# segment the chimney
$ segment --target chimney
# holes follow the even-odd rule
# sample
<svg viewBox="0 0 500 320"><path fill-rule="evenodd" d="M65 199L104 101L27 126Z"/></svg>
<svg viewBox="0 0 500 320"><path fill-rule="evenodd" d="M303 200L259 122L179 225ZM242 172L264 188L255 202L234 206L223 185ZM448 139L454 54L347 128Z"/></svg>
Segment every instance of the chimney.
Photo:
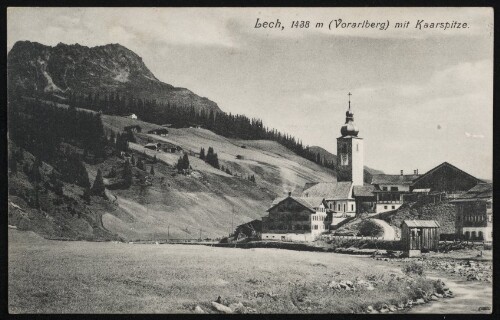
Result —
<svg viewBox="0 0 500 320"><path fill-rule="evenodd" d="M416 169L416 173L418 176L418 169Z"/></svg>
<svg viewBox="0 0 500 320"><path fill-rule="evenodd" d="M416 175L417 174L417 170L414 170L414 174Z"/></svg>
<svg viewBox="0 0 500 320"><path fill-rule="evenodd" d="M291 196L291 192L289 190L288 194L289 198Z"/></svg>
<svg viewBox="0 0 500 320"><path fill-rule="evenodd" d="M401 177L403 174L403 170L400 171Z"/></svg>

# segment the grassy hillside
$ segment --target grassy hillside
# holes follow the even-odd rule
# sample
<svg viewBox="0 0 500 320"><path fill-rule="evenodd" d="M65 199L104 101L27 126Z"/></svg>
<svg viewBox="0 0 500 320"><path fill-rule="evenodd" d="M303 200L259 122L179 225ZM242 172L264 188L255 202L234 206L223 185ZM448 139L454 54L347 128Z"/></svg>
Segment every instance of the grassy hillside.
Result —
<svg viewBox="0 0 500 320"><path fill-rule="evenodd" d="M333 172L299 156L274 141L254 141L230 139L219 136L208 130L195 128L170 129L167 138L144 133L158 126L137 120L114 116L102 115L104 127L117 133L122 131L124 126L138 124L142 129L142 133L136 133L137 143L128 144L136 159L141 158L146 164L147 173L136 169L136 174L145 176L154 165L155 175L151 178L152 186L142 187L136 182L128 189L111 190L111 193L118 198L111 210L104 210L102 218L103 226L110 231L128 240L145 239L187 238L206 237L214 238L227 235L232 227L262 217L275 196L301 188L308 181L335 181ZM142 148L146 142L169 142L182 147L189 155L189 160L194 171L189 175L178 174L174 167L181 153L158 152ZM193 154L200 151L201 147L213 147L218 156L220 164L231 171L231 175L212 167ZM121 159L113 157L98 165L88 165L87 169L92 182L96 174L98 168L106 174L112 167L119 168ZM249 175L255 175L255 183L246 180ZM158 161L155 165L151 159L155 154Z"/></svg>

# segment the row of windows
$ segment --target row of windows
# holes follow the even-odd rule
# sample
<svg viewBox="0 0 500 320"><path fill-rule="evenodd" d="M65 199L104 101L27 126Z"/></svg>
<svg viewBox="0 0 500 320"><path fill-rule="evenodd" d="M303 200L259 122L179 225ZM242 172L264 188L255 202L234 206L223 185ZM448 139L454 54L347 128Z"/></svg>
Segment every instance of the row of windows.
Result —
<svg viewBox="0 0 500 320"><path fill-rule="evenodd" d="M472 231L472 232L467 231L463 233L466 239L483 239L483 232L481 231L480 230L476 236L476 231ZM493 234L492 232L491 237Z"/></svg>
<svg viewBox="0 0 500 320"><path fill-rule="evenodd" d="M310 230L310 225L302 225L296 224L298 225L292 225L290 229L290 227L286 225L269 225L267 230L307 230L305 231Z"/></svg>
<svg viewBox="0 0 500 320"><path fill-rule="evenodd" d="M313 214L312 219L314 221L324 221L326 217L324 216L314 216Z"/></svg>
<svg viewBox="0 0 500 320"><path fill-rule="evenodd" d="M390 189L390 191L398 191L398 187L395 187L391 186ZM388 187L387 186L383 186L382 189L384 191L388 191Z"/></svg>
<svg viewBox="0 0 500 320"><path fill-rule="evenodd" d="M391 209L395 209L395 208L394 204L392 207L391 205ZM384 209L388 209L388 206L384 206Z"/></svg>
<svg viewBox="0 0 500 320"><path fill-rule="evenodd" d="M342 207L340 203L336 205L338 211L340 212L343 207L343 212L346 212L347 205L345 204L344 203ZM335 209L335 202L331 203L330 201L329 206L329 208L333 210ZM351 204L351 211L354 211L354 204Z"/></svg>
<svg viewBox="0 0 500 320"><path fill-rule="evenodd" d="M463 217L463 221L476 222L485 221L486 219L487 218L483 215L467 215ZM488 220L490 220L489 218ZM460 220L460 217L459 218Z"/></svg>
<svg viewBox="0 0 500 320"><path fill-rule="evenodd" d="M322 225L314 225L313 228L315 230L323 230L326 228Z"/></svg>

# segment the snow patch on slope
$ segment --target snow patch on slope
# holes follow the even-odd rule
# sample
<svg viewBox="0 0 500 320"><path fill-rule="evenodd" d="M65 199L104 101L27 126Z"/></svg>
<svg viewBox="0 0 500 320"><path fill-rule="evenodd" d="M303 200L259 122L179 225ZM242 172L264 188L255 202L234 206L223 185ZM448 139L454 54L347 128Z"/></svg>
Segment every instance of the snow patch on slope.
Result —
<svg viewBox="0 0 500 320"><path fill-rule="evenodd" d="M129 81L129 72L126 70L119 70L118 73L113 79L119 82L120 82L124 83Z"/></svg>
<svg viewBox="0 0 500 320"><path fill-rule="evenodd" d="M47 64L47 62L43 60L39 57L37 60L41 68L42 73L47 81L47 84L45 88L44 87L44 92L64 92L64 90L60 89L53 81L51 77L46 70Z"/></svg>

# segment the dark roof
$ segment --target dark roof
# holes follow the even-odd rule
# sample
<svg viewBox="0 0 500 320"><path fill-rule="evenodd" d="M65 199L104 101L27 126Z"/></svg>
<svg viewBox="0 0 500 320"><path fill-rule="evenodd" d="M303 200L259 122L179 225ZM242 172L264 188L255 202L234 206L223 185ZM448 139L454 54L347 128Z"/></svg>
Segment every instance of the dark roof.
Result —
<svg viewBox="0 0 500 320"><path fill-rule="evenodd" d="M353 196L356 197L373 197L376 195L374 194L375 186L373 185L365 185L363 186L353 186Z"/></svg>
<svg viewBox="0 0 500 320"><path fill-rule="evenodd" d="M434 220L405 220L404 219L403 224L405 224L409 227L418 227L435 228L439 228L440 226L438 222Z"/></svg>
<svg viewBox="0 0 500 320"><path fill-rule="evenodd" d="M491 198L493 193L492 188L492 184L490 183L480 183L475 186L466 192L462 194L456 199L450 202L458 202L474 200L487 200Z"/></svg>
<svg viewBox="0 0 500 320"><path fill-rule="evenodd" d="M291 196L287 196L285 197L279 197L275 199L272 203L271 207L267 210L265 211L269 211L272 209L282 202L288 199L289 198L293 200L312 212L317 212L314 208L319 206L323 200L323 198L318 198L316 197L310 198ZM317 201L319 202L315 202L315 200Z"/></svg>
<svg viewBox="0 0 500 320"><path fill-rule="evenodd" d="M372 176L372 179L371 184L388 184L407 185L411 185L420 175L413 174L411 175L395 175L381 174L377 174Z"/></svg>
<svg viewBox="0 0 500 320"><path fill-rule="evenodd" d="M129 126L125 126L124 129L137 128L142 128L138 125L127 125Z"/></svg>
<svg viewBox="0 0 500 320"><path fill-rule="evenodd" d="M308 188L302 192L302 197L321 197L327 200L347 199L350 198L350 194L351 190L352 182L348 181L342 182L320 182L309 188Z"/></svg>
<svg viewBox="0 0 500 320"><path fill-rule="evenodd" d="M424 174L419 176L414 182L415 183L433 173L441 168L445 166L447 166L459 171L464 174L474 179L479 183L481 183L485 182L481 180L458 168L454 166L447 162L444 162L430 170Z"/></svg>
<svg viewBox="0 0 500 320"><path fill-rule="evenodd" d="M157 132L167 132L168 134L168 130L165 128L154 128L156 129L149 130L148 133Z"/></svg>

